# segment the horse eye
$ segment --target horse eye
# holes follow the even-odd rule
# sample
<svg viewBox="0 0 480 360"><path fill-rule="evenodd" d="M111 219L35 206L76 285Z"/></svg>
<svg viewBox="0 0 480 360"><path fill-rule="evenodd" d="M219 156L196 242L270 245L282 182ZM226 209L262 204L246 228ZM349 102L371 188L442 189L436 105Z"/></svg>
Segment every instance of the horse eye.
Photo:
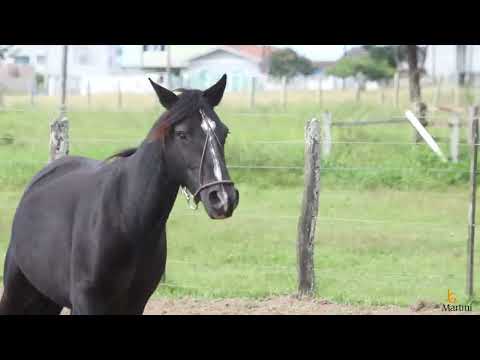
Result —
<svg viewBox="0 0 480 360"><path fill-rule="evenodd" d="M185 140L187 139L187 135L186 132L182 131L177 131L176 134L180 139Z"/></svg>

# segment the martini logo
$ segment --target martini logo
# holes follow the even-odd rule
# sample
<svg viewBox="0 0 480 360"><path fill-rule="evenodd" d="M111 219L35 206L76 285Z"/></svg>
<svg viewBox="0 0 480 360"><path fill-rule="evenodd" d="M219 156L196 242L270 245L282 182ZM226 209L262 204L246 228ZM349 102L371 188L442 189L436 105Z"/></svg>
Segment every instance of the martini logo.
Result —
<svg viewBox="0 0 480 360"><path fill-rule="evenodd" d="M452 312L471 312L472 310L472 305L457 305L457 298L455 294L452 290L448 289L447 296L447 304L443 304L443 308L442 311Z"/></svg>
<svg viewBox="0 0 480 360"><path fill-rule="evenodd" d="M455 294L449 289L448 290L448 298L447 300L449 304L455 304L457 302Z"/></svg>

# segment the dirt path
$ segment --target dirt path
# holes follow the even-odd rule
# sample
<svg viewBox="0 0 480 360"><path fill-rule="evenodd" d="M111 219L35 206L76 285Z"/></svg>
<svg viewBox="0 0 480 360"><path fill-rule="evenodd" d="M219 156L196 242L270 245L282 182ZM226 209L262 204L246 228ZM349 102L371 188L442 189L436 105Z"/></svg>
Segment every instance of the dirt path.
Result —
<svg viewBox="0 0 480 360"><path fill-rule="evenodd" d="M192 299L188 298L180 299L156 299L149 302L145 311L145 315L195 315L199 314L208 315L244 315L346 315L350 314L359 315L420 315L473 314L480 315L478 311L470 313L455 313L442 311L441 305L437 305L420 302L409 308L403 308L395 306L370 307L364 306L355 306L334 304L327 301L318 299L312 300L300 300L292 296L285 296L283 297L274 297L263 300L231 299L208 300Z"/></svg>

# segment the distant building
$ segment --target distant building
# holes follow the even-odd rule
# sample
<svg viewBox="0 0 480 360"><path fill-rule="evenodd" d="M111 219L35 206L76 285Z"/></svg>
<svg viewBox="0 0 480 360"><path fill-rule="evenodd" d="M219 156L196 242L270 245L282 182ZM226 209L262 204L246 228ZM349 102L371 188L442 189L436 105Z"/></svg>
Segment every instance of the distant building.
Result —
<svg viewBox="0 0 480 360"><path fill-rule="evenodd" d="M427 51L425 64L425 68L427 75L433 78L442 78L447 81L452 82L471 82L476 84L480 84L480 45L429 45Z"/></svg>
<svg viewBox="0 0 480 360"><path fill-rule="evenodd" d="M276 48L267 45L98 45L70 45L68 52L68 78L67 85L70 94L103 93L117 92L120 88L123 92L150 93L151 89L147 77L167 87L167 69L170 68L170 88L186 87L204 89L216 82L225 72L228 76L227 91L246 91L251 87L252 78L256 78L257 90L280 90L282 86L281 81L268 76L269 58ZM51 95L59 95L61 87L62 45L17 45L7 62L19 66L31 66L38 77L43 77L44 81L43 91ZM315 62L316 71L313 75L292 80L289 84L290 89L318 89L318 78L335 62ZM338 79L325 76L322 87L326 90L339 87Z"/></svg>
<svg viewBox="0 0 480 360"><path fill-rule="evenodd" d="M68 51L68 79L67 84L68 88L71 93L79 93L84 79L91 77L111 75L118 74L121 70L119 59L121 52L119 46L113 45L70 45ZM16 45L10 56L8 62L20 65L31 65L35 70L36 74L43 76L46 89L49 95L59 94L60 90L62 63L62 50L63 46L57 45Z"/></svg>
<svg viewBox="0 0 480 360"><path fill-rule="evenodd" d="M212 48L196 56L191 57L188 62L188 67L185 73L185 78L188 86L195 88L204 89L216 82L223 74L227 74L229 79L227 83L227 91L242 91L249 88L253 77L258 80L257 84L258 88L262 86L262 81L268 77L268 58L274 50L271 46L245 45L220 45Z"/></svg>
<svg viewBox="0 0 480 360"><path fill-rule="evenodd" d="M167 85L166 77L168 68L170 68L171 83L171 87L179 87L183 86L183 74L188 67L190 58L209 50L215 47L215 45L170 45L170 59L168 56L167 45L122 45L119 63L123 69L131 71L139 71L145 74L149 74L157 82L165 86Z"/></svg>
<svg viewBox="0 0 480 360"><path fill-rule="evenodd" d="M23 93L30 92L32 88L35 81L35 71L33 67L29 65L9 63L0 63L0 91L5 91L11 93Z"/></svg>

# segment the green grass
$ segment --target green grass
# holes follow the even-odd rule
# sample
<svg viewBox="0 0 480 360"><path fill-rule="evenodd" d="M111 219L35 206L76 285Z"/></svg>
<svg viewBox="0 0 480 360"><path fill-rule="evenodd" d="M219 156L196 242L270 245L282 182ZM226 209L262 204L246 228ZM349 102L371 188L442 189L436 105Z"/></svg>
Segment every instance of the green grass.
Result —
<svg viewBox="0 0 480 360"><path fill-rule="evenodd" d="M315 254L317 295L342 303L408 305L419 299L445 302L448 288L456 293L460 301L464 301L468 202L468 148L463 145L459 164L444 164L425 146L353 144L335 143L329 158L322 162L320 208ZM296 290L296 247L297 224L303 189L303 170L232 169L231 174L241 193L240 205L233 218L222 221L211 221L202 209L196 212L188 211L184 198L178 199L167 227L168 239L167 282L159 287L155 296L236 297L262 297L274 294L293 294ZM261 141L302 140L305 121L314 116L321 117L321 112L313 97L292 103L287 112L282 114L279 104L260 104L253 114L240 103L228 101L217 110L231 131L226 149L228 165L303 166L304 144L266 144ZM0 138L9 137L13 142L0 144L0 259L4 257L15 207L26 183L44 164L48 155L48 124L58 114L51 104L43 104L34 111L25 107L26 112L0 112ZM79 106L69 114L72 140L71 153L101 159L124 147L138 144L159 114L159 109L151 106L142 112L132 108L119 112L99 108L89 111ZM333 128L335 142L411 142L412 129L404 125L380 125L354 128ZM333 112L334 121L349 120L381 119L402 113L388 105L380 106L373 99L360 105L348 100L326 99L324 107ZM432 128L431 132L442 141L448 141L448 128ZM448 155L448 146L442 143L442 150ZM480 260L477 246L475 264Z"/></svg>

